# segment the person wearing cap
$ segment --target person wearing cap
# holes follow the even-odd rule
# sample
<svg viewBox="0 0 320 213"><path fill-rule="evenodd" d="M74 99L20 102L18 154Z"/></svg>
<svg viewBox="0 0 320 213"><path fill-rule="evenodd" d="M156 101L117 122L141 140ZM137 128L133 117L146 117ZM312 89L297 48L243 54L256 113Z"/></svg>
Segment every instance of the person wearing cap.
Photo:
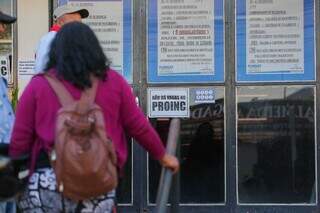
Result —
<svg viewBox="0 0 320 213"><path fill-rule="evenodd" d="M0 11L0 33L4 33L6 29L6 25L9 24L11 24L15 22L16 21L16 17L13 17L4 13Z"/></svg>
<svg viewBox="0 0 320 213"><path fill-rule="evenodd" d="M89 13L87 9L75 7L67 4L60 6L55 9L53 15L54 25L53 25L48 33L42 37L38 45L36 53L35 66L35 72L38 73L42 72L45 68L48 61L48 55L50 48L51 43L54 38L56 34L64 24L75 21L80 21L85 18L89 17Z"/></svg>
<svg viewBox="0 0 320 213"><path fill-rule="evenodd" d="M1 116L0 123L0 143L3 144L8 144L10 141L10 137L11 135L14 118L14 114L9 100L7 96L7 87L6 80L2 77L0 75L0 118ZM5 33L6 31L6 25L14 23L16 21L16 17L11 16L0 11L0 34ZM3 213L15 213L16 211L16 207L15 202L11 201L6 201L8 202L0 202L0 212ZM4 159L7 157L3 156L2 158Z"/></svg>

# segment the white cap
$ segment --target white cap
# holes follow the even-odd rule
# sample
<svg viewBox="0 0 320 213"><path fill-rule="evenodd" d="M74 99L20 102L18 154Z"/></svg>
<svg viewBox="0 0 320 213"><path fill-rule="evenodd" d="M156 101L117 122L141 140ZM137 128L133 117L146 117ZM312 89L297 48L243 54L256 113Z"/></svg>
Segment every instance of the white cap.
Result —
<svg viewBox="0 0 320 213"><path fill-rule="evenodd" d="M89 15L89 11L87 9L76 7L66 4L56 8L54 11L53 15L53 19L55 20L65 14L69 14L78 13L80 14L81 18L87 18Z"/></svg>

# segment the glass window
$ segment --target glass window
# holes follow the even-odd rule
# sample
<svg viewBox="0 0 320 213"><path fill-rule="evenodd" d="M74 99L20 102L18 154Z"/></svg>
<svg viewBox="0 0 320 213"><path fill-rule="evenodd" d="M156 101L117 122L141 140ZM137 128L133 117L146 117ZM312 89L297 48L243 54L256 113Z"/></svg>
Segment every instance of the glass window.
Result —
<svg viewBox="0 0 320 213"><path fill-rule="evenodd" d="M315 115L314 111L315 97L315 91L313 86L256 86L248 87L244 86L237 89L237 106L238 118L237 122L238 154L238 199L239 203L315 203Z"/></svg>
<svg viewBox="0 0 320 213"><path fill-rule="evenodd" d="M13 81L14 79L12 71L12 47L13 43L12 30L12 25L8 24L7 26L6 24L6 30L5 32L0 34L0 76L4 77L7 81L10 86L13 86ZM12 0L0 0L0 5L1 11L7 14L12 14Z"/></svg>
<svg viewBox="0 0 320 213"><path fill-rule="evenodd" d="M236 68L237 76L236 78L238 82L275 82L306 81L315 80L315 4L315 0L236 0L236 33L235 37L236 45Z"/></svg>
<svg viewBox="0 0 320 213"><path fill-rule="evenodd" d="M117 188L117 201L120 205L123 204L131 204L132 202L132 139L129 139L128 144L128 158L124 168L123 169L122 173L119 175L121 175L119 184Z"/></svg>
<svg viewBox="0 0 320 213"><path fill-rule="evenodd" d="M196 203L200 204L209 203L225 203L225 166L224 119L224 88L190 88L190 118L186 119L182 119L181 123L180 144L180 161L181 165L180 182L180 203ZM158 164L150 159L149 162L149 203L155 203L161 169ZM163 141L166 141L169 128L169 120L155 120L155 126ZM209 101L202 101L196 98L196 95L201 92L208 93L213 93L214 98Z"/></svg>

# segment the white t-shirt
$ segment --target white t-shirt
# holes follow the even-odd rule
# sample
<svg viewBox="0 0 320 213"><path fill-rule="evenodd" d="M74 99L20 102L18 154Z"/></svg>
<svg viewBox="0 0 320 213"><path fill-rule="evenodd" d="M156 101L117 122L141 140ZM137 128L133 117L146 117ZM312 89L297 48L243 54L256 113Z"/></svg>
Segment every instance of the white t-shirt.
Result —
<svg viewBox="0 0 320 213"><path fill-rule="evenodd" d="M36 53L35 66L35 74L43 72L46 66L49 59L49 55L48 55L50 50L51 44L57 33L56 31L51 31L42 37L38 45Z"/></svg>

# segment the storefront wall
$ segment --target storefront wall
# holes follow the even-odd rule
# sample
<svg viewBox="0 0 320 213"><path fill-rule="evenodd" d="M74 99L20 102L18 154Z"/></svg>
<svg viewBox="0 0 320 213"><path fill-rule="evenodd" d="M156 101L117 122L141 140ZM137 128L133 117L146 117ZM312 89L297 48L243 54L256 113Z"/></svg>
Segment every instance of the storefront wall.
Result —
<svg viewBox="0 0 320 213"><path fill-rule="evenodd" d="M16 1L17 11L17 42L17 57L15 61L17 71L17 82L21 95L21 92L31 78L34 74L33 69L35 57L35 53L37 45L42 35L49 31L48 30L50 25L49 18L49 13L50 5L48 1L38 0L32 0L30 1Z"/></svg>
<svg viewBox="0 0 320 213"><path fill-rule="evenodd" d="M311 0L285 0L281 1L263 0L205 0L113 1L79 1L73 0L49 1L31 0L27 2L6 0L12 4L12 13L18 15L18 22L13 28L13 40L2 39L0 45L4 43L12 45L13 63L12 67L13 79L12 87L18 86L21 93L32 73L32 66L37 40L49 29L50 17L53 8L60 4L80 4L89 8L94 16L85 21L94 29L107 53L112 58L114 68L123 74L136 92L139 103L164 141L166 140L169 120L163 114L166 110L166 100L174 94L187 94L188 109L187 116L178 110L167 109L171 116L181 116L181 131L178 152L181 164L181 172L173 187L177 193L172 197L180 203L180 212L221 212L225 213L240 212L319 212L318 168L319 154L317 146L319 131L317 124L319 118L319 103L320 86L317 56L319 49L319 1ZM160 170L159 166L135 143L129 146L131 153L125 171L125 177L120 184L118 193L120 209L124 212L148 212L154 209ZM147 94L159 94L159 99ZM177 101L181 103L185 101L185 97Z"/></svg>

